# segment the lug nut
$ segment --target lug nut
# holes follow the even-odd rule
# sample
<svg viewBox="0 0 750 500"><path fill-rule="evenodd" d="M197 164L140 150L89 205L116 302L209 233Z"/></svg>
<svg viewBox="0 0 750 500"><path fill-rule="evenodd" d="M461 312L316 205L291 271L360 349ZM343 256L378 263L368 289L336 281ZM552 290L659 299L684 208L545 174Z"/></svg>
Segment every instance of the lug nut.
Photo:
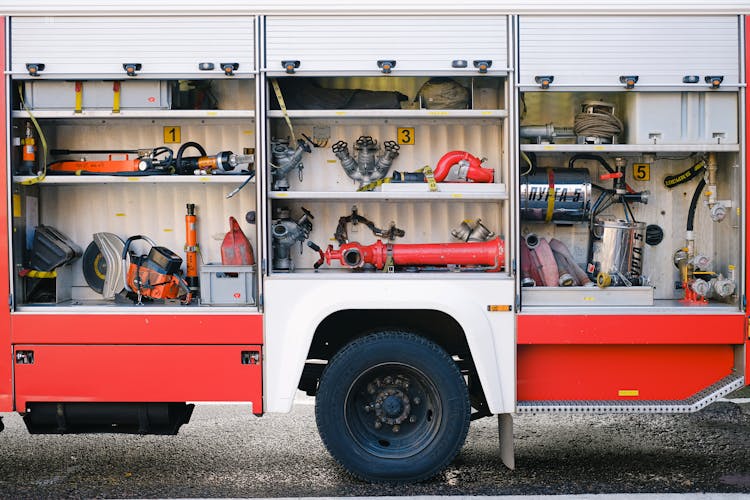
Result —
<svg viewBox="0 0 750 500"><path fill-rule="evenodd" d="M382 425L383 424L379 421L376 421L374 424L375 429L381 429Z"/></svg>
<svg viewBox="0 0 750 500"><path fill-rule="evenodd" d="M413 415L409 417L409 422L411 423L415 423L417 419L415 419L417 418Z"/></svg>
<svg viewBox="0 0 750 500"><path fill-rule="evenodd" d="M417 397L416 396L413 400L413 401L415 405L419 405L421 402L421 398Z"/></svg>
<svg viewBox="0 0 750 500"><path fill-rule="evenodd" d="M398 433L400 429L400 426L398 425L393 425L392 430L394 433Z"/></svg>

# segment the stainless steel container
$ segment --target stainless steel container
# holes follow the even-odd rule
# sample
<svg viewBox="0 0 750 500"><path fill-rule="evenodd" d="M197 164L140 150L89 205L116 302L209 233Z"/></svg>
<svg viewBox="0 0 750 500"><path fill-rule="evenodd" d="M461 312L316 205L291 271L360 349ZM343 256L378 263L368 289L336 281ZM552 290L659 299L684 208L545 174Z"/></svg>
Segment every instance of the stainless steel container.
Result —
<svg viewBox="0 0 750 500"><path fill-rule="evenodd" d="M563 168L538 169L535 173L521 176L520 195L520 211L522 220L528 222L580 223L588 221L589 215L591 195L591 182L589 173L587 169Z"/></svg>
<svg viewBox="0 0 750 500"><path fill-rule="evenodd" d="M592 257L590 262L594 264L596 272L608 273L617 284L623 284L622 279L623 277L633 284L639 284L643 266L643 255L646 224L641 222L629 222L621 220L614 220L598 219L593 223L592 236Z"/></svg>

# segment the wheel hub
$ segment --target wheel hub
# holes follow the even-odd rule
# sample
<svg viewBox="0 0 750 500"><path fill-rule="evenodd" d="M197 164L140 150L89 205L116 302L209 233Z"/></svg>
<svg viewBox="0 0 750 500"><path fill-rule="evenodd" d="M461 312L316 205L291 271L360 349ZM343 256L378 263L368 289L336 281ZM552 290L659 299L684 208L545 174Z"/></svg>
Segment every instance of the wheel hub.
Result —
<svg viewBox="0 0 750 500"><path fill-rule="evenodd" d="M381 423L389 425L396 425L400 424L408 418L411 410L411 405L408 396L399 389L391 388L379 392L374 404L376 417Z"/></svg>
<svg viewBox="0 0 750 500"><path fill-rule="evenodd" d="M402 423L406 421L413 423L417 420L412 414L412 402L407 391L410 385L409 380L402 376L393 377L387 376L382 379L378 377L368 385L368 393L373 396L372 402L366 405L365 412L373 410L376 418L374 424L376 429L380 429L384 425L392 426L392 432L398 432Z"/></svg>

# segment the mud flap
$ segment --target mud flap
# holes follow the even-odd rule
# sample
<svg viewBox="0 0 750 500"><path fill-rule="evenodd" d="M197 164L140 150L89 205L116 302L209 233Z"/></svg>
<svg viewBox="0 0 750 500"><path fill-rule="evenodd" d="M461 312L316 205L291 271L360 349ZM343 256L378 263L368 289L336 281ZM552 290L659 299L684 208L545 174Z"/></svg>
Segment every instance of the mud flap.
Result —
<svg viewBox="0 0 750 500"><path fill-rule="evenodd" d="M512 414L498 414L498 421L499 439L501 460L506 467L511 470L515 469L514 447L513 434L513 418Z"/></svg>

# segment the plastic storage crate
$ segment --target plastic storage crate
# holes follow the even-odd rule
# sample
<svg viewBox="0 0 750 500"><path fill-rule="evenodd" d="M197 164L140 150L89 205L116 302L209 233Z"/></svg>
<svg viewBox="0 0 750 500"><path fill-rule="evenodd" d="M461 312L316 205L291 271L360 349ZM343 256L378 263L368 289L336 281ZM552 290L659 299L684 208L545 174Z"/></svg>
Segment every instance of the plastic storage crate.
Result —
<svg viewBox="0 0 750 500"><path fill-rule="evenodd" d="M254 305L256 293L255 266L232 266L217 264L204 264L200 269L200 301L202 305Z"/></svg>

